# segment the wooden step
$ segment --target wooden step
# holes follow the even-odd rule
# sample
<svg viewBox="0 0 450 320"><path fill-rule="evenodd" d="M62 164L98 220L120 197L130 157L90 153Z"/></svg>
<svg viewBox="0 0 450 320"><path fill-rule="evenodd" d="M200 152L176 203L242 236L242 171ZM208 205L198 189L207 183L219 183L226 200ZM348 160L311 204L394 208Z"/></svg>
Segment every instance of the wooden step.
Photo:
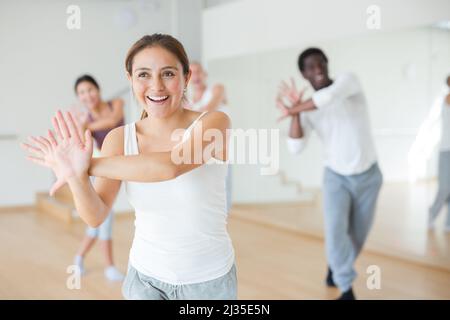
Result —
<svg viewBox="0 0 450 320"><path fill-rule="evenodd" d="M55 198L59 201L71 206L74 206L73 197L70 189L68 185L66 184L55 192L54 198Z"/></svg>
<svg viewBox="0 0 450 320"><path fill-rule="evenodd" d="M50 215L66 223L72 223L74 220L74 213L75 207L72 205L59 200L55 197L50 196L46 193L37 193L36 198L36 206L37 210L41 213Z"/></svg>
<svg viewBox="0 0 450 320"><path fill-rule="evenodd" d="M320 203L320 191L316 188L307 188L302 185L301 182L291 178L287 175L285 171L279 169L277 175L282 186L287 187L293 188L296 192L299 199L295 200L304 204L316 204ZM283 200L282 203L286 203Z"/></svg>

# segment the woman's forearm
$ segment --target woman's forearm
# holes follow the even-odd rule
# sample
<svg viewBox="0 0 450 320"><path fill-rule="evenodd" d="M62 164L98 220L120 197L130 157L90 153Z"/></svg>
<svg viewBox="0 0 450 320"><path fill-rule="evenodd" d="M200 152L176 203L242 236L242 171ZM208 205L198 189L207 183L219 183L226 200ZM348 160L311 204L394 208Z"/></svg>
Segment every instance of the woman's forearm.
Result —
<svg viewBox="0 0 450 320"><path fill-rule="evenodd" d="M97 227L104 221L107 214L107 207L99 196L96 192L91 183L88 175L85 175L81 177L73 177L68 180L68 184L71 190L73 197L76 209L81 218L91 227Z"/></svg>
<svg viewBox="0 0 450 320"><path fill-rule="evenodd" d="M124 181L147 182L154 182L170 180L177 176L177 166L173 160L171 152L155 152L143 155L119 156L92 158L91 165L89 170L89 174L94 176Z"/></svg>
<svg viewBox="0 0 450 320"><path fill-rule="evenodd" d="M202 120L203 127L194 128L194 133L190 138L179 143L169 151L163 152L154 152L140 153L137 155L121 155L93 158L90 163L89 174L97 177L101 177L113 180L141 182L157 182L171 180L200 166L207 162L211 158L215 156L220 157L226 155L226 142L222 139L227 136L227 131L230 126L230 119L223 113L219 112L215 112L205 116ZM209 128L214 135L210 136ZM199 136L203 139L194 139Z"/></svg>

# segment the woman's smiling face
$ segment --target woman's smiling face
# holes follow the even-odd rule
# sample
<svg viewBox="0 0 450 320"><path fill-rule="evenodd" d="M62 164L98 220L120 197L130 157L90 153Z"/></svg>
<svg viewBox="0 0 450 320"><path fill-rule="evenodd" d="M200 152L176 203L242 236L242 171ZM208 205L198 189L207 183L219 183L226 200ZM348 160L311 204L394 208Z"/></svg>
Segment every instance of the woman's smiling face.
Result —
<svg viewBox="0 0 450 320"><path fill-rule="evenodd" d="M90 110L93 110L101 101L100 92L98 88L92 83L88 81L82 81L77 85L76 92L78 98L81 103Z"/></svg>
<svg viewBox="0 0 450 320"><path fill-rule="evenodd" d="M132 66L132 75L128 75L133 87L133 91L138 102L151 117L164 118L170 115L181 107L185 87L186 87L189 80L190 72L186 77L183 73L182 65L175 55L160 46L154 46L142 50L135 55Z"/></svg>

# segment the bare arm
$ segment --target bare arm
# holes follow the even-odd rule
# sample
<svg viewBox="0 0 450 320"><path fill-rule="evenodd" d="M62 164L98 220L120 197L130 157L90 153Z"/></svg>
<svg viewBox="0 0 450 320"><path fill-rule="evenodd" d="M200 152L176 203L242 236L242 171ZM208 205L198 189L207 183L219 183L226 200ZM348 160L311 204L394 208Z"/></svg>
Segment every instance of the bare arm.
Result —
<svg viewBox="0 0 450 320"><path fill-rule="evenodd" d="M127 181L144 182L156 182L168 180L175 178L177 174L177 169L171 160L171 152L154 152L147 154L143 154L128 156L120 156L93 158L90 165L89 174L98 177L103 177L109 179L115 179Z"/></svg>
<svg viewBox="0 0 450 320"><path fill-rule="evenodd" d="M55 118L51 118L55 129L57 138L49 129L47 138L41 136L31 138L35 145L23 144L24 148L34 156L28 156L28 159L38 164L52 169L58 179L49 191L51 195L67 182L72 192L76 209L83 220L92 227L96 227L104 221L111 207L120 187L120 182L108 179L97 179L94 187L91 183L87 174L93 150L93 140L89 130L85 131L83 136L81 124L75 122L71 115L67 113L65 119L59 110ZM106 139L101 152L103 156L115 156L123 153L123 134L118 130L123 128L117 128L115 136L111 135L110 139Z"/></svg>
<svg viewBox="0 0 450 320"><path fill-rule="evenodd" d="M335 81L334 83L327 87L319 90L315 92L311 98L303 102L299 102L292 106L289 110L289 114L293 115L300 112L310 111L323 108L333 101L338 100L344 99L358 93L361 89L360 85L356 77L349 73L348 74L344 74Z"/></svg>
<svg viewBox="0 0 450 320"><path fill-rule="evenodd" d="M309 111L316 110L317 108L314 103L314 101L310 98L303 102L299 102L299 103L293 106L289 109L289 113L292 115L298 115L299 113Z"/></svg>
<svg viewBox="0 0 450 320"><path fill-rule="evenodd" d="M113 179L118 179L126 181L149 182L163 181L173 179L202 165L213 157L222 160L226 160L227 154L227 150L228 130L230 126L230 120L227 115L221 112L210 112L204 116L196 125L193 129L189 139L175 147L171 152L154 152L132 156L118 156L97 158L92 160L89 172L91 175ZM199 142L198 137L203 138Z"/></svg>
<svg viewBox="0 0 450 320"><path fill-rule="evenodd" d="M298 139L303 137L304 136L303 129L301 125L300 118L300 113L297 113L292 116L291 115L291 120L289 132L289 137L292 138Z"/></svg>
<svg viewBox="0 0 450 320"><path fill-rule="evenodd" d="M287 146L290 153L295 154L302 152L305 148L309 139L310 133L312 128L307 119L305 118L306 114L299 113L291 116L291 125L289 135L287 139Z"/></svg>
<svg viewBox="0 0 450 320"><path fill-rule="evenodd" d="M97 177L93 186L87 173L80 176L74 176L68 179L68 183L73 195L75 206L80 216L86 223L92 227L98 227L105 219L110 211L120 189L121 181ZM117 156L123 153L123 126L112 131L108 138L106 138L102 146L101 155L103 157Z"/></svg>

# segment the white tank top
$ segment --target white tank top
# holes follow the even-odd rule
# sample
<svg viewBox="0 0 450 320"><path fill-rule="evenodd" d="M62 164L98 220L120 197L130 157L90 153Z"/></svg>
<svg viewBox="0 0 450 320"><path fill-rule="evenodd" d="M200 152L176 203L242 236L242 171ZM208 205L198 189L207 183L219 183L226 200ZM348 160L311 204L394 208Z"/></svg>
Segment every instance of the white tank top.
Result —
<svg viewBox="0 0 450 320"><path fill-rule="evenodd" d="M450 106L446 103L445 96L442 105L441 118L442 116L441 139L440 150L443 151L450 151Z"/></svg>
<svg viewBox="0 0 450 320"><path fill-rule="evenodd" d="M235 259L233 246L227 231L226 199L225 182L227 171L226 163L212 158L209 162L172 180L151 183L125 182L125 186L129 201L135 210L135 233L129 259L132 266L143 274L174 285L197 283L219 278L227 273L233 265ZM135 122L124 126L124 155L139 155ZM187 139L196 122L207 112L203 112L186 131L183 139Z"/></svg>

